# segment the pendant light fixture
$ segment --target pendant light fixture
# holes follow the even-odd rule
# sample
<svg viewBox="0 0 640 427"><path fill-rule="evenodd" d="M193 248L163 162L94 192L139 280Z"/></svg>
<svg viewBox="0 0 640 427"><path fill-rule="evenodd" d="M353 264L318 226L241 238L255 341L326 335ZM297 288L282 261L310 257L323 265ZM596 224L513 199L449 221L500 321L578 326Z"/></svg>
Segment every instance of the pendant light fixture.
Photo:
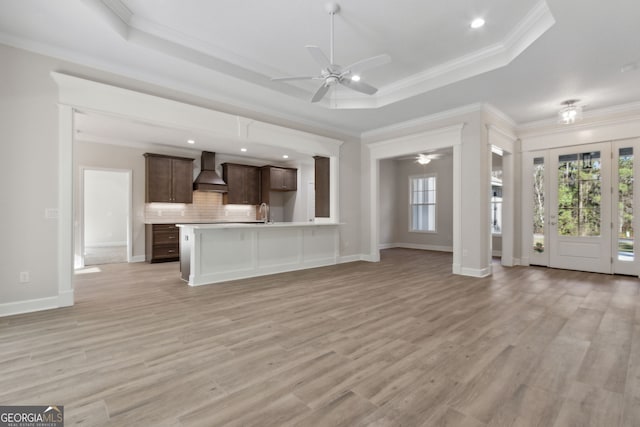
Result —
<svg viewBox="0 0 640 427"><path fill-rule="evenodd" d="M582 117L582 106L577 105L578 99L570 99L572 100L567 100L562 103L563 108L559 112L559 123L566 124L572 124L581 119Z"/></svg>

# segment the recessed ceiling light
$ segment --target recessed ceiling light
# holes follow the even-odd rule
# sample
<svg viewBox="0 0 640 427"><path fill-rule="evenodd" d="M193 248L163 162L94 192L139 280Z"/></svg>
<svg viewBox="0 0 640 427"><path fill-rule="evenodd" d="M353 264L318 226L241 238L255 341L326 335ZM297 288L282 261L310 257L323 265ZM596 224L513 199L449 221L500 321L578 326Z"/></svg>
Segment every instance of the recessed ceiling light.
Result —
<svg viewBox="0 0 640 427"><path fill-rule="evenodd" d="M476 18L471 22L470 27L473 29L477 29L483 27L485 24L485 20L482 18Z"/></svg>
<svg viewBox="0 0 640 427"><path fill-rule="evenodd" d="M186 143L191 144L195 144L195 141L192 139L190 139L186 141L188 142Z"/></svg>
<svg viewBox="0 0 640 427"><path fill-rule="evenodd" d="M351 78L352 81L356 81L354 82L360 81L360 76L356 74L357 75L353 75Z"/></svg>
<svg viewBox="0 0 640 427"><path fill-rule="evenodd" d="M247 148L241 148L240 151L243 152L247 152Z"/></svg>
<svg viewBox="0 0 640 427"><path fill-rule="evenodd" d="M288 159L289 157L289 156L285 154L286 155L281 156L285 159Z"/></svg>

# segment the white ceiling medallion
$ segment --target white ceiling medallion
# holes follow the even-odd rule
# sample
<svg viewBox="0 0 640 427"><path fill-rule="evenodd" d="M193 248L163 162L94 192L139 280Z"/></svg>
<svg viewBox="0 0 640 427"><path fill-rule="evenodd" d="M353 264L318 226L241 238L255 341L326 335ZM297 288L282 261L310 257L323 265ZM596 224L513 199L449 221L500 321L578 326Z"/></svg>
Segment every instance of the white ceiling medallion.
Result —
<svg viewBox="0 0 640 427"><path fill-rule="evenodd" d="M245 57L213 41L187 35L181 28L174 28L146 17L137 15L128 8L126 0L81 0L101 16L107 25L129 43L160 52L167 55L237 79L307 101L318 91L317 87L307 88L284 82L272 82L270 76L282 74L281 66L262 63L256 58ZM542 0L496 42L474 51L430 67L401 79L380 85L373 95L361 94L351 90L335 91L330 101L325 98L316 104L327 108L348 109L366 109L382 107L506 66L517 57L556 23L546 2ZM362 87L362 83L354 79L344 80L345 85Z"/></svg>

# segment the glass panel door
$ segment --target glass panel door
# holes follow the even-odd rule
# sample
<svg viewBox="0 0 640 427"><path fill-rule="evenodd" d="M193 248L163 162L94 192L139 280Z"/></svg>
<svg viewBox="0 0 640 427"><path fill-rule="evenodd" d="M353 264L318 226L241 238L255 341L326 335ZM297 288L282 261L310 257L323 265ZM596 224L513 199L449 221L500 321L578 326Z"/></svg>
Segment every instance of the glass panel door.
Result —
<svg viewBox="0 0 640 427"><path fill-rule="evenodd" d="M612 248L613 272L619 274L639 275L640 271L637 266L637 257L635 252L636 242L635 231L637 220L634 213L634 205L636 205L636 197L634 189L634 184L638 174L638 168L635 163L635 154L639 152L638 141L622 141L615 144L613 148L614 157L613 178L614 188L613 221L613 235Z"/></svg>
<svg viewBox="0 0 640 427"><path fill-rule="evenodd" d="M609 144L592 144L585 146L550 150L553 173L547 175L552 181L549 208L549 245L550 257L549 264L553 267L605 273L611 273L611 231L610 220L611 216L610 172Z"/></svg>
<svg viewBox="0 0 640 427"><path fill-rule="evenodd" d="M547 198L547 181L545 178L545 155L537 155L530 160L531 169L530 174L532 193L532 215L531 219L532 227L532 237L530 251L530 264L547 266L549 259L545 236L547 233L547 208L545 199Z"/></svg>

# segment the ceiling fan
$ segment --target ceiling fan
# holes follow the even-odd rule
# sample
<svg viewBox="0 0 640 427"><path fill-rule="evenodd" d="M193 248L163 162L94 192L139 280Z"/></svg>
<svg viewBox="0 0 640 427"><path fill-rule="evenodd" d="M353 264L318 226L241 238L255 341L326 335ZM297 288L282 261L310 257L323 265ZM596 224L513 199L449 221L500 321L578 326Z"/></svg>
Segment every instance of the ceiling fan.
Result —
<svg viewBox="0 0 640 427"><path fill-rule="evenodd" d="M426 154L420 153L415 158L416 163L418 163L422 165L424 165L428 164L433 160L439 159L443 157L443 154L434 153L430 154Z"/></svg>
<svg viewBox="0 0 640 427"><path fill-rule="evenodd" d="M319 76L303 76L272 78L271 81L281 81L304 80L310 79L315 80L321 80L322 84L312 97L311 102L314 103L320 101L326 94L330 88L339 84L361 93L372 95L378 92L376 88L360 80L360 72L389 63L391 59L389 55L384 54L368 58L354 63L346 67L342 67L334 62L334 16L340 9L338 4L331 2L326 4L325 10L330 14L330 54L329 59L318 46L310 45L305 46L307 50L316 62L322 68Z"/></svg>

